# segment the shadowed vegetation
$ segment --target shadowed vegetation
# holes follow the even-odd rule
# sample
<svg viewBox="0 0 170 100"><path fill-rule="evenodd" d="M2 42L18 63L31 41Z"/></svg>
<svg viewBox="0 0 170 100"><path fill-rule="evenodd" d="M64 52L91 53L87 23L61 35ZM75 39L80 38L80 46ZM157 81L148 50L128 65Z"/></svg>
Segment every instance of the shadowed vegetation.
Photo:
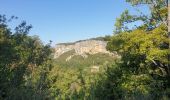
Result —
<svg viewBox="0 0 170 100"><path fill-rule="evenodd" d="M13 16L8 20L5 15L0 15L0 99L5 100L170 100L170 63L168 59L170 56L169 44L170 42L168 30L168 0L127 0L125 1L136 7L143 5L149 6L151 14L147 15L140 13L140 15L131 15L128 10L124 11L116 21L115 26L115 34L111 36L105 36L104 40L108 41L107 48L110 52L116 51L122 58L115 58L108 55L99 53L94 55L90 55L86 58L76 55L66 62L66 58L74 53L74 51L70 51L61 55L58 59L53 59L53 48L48 44L44 45L37 36L27 36L32 26L23 22L17 26L13 32L9 25L8 27L9 22L18 18ZM137 26L133 24L140 21L142 24ZM127 27L130 25L135 27Z"/></svg>

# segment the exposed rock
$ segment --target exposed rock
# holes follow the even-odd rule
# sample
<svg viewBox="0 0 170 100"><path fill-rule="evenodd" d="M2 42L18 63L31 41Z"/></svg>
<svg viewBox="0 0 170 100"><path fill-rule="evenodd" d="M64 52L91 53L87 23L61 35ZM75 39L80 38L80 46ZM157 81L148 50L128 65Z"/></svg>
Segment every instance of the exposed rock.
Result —
<svg viewBox="0 0 170 100"><path fill-rule="evenodd" d="M92 66L91 68L91 72L94 73L100 72L99 71L99 66Z"/></svg>
<svg viewBox="0 0 170 100"><path fill-rule="evenodd" d="M66 62L70 60L71 58L75 56L75 54L71 55L70 56L66 58Z"/></svg>
<svg viewBox="0 0 170 100"><path fill-rule="evenodd" d="M108 51L106 49L107 42L106 41L96 40L86 40L82 41L73 43L67 43L57 44L55 48L55 51L54 58L57 58L64 53L68 52L69 51L74 50L75 52L75 54L73 54L73 55L68 57L66 60L67 61L68 61L75 55L80 55L81 56L85 58L87 57L87 54L91 54L102 53L106 53L112 56L117 54L113 53L111 53Z"/></svg>

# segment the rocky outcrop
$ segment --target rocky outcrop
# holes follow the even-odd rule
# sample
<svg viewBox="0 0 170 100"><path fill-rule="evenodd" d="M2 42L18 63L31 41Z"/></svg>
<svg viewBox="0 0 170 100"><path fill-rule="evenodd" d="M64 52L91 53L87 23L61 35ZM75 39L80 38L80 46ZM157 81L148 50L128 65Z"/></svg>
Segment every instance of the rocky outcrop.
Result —
<svg viewBox="0 0 170 100"><path fill-rule="evenodd" d="M102 53L106 53L112 55L114 54L112 53L111 53L108 51L106 49L107 42L99 40L86 40L82 41L73 43L65 44L67 43L58 44L56 45L55 50L54 58L57 58L64 53L68 52L69 51L74 50L75 52L74 56L75 55L80 55L84 57L87 57L86 53L87 54L91 54ZM71 59L72 56L70 56L67 60Z"/></svg>

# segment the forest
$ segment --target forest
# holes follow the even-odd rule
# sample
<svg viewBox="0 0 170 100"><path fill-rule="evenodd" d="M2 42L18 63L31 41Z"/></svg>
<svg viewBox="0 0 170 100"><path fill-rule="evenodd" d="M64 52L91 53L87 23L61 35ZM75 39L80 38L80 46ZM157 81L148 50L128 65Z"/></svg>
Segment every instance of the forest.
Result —
<svg viewBox="0 0 170 100"><path fill-rule="evenodd" d="M148 6L150 11L150 15L146 15L143 13L132 15L127 9L116 19L115 28L112 36L105 36L103 40L108 41L106 49L112 52L116 52L122 57L115 59L116 58L111 58L101 54L92 56L92 59L102 65L98 73L90 73L86 70L83 70L86 65L90 65L91 59L87 59L83 64L81 58L74 58L80 60L71 60L77 64L70 63L66 64L62 62L63 58L57 59L53 59L54 53L54 49L51 45L52 41L45 45L38 36L31 36L29 35L32 25L29 25L24 21L17 25L13 31L9 24L11 21L19 19L18 17L12 16L8 18L4 15L0 15L0 100L169 100L170 98L170 52L169 45L170 41L168 27L169 26L168 19L168 0L126 0L131 6L137 8L142 5ZM103 62L103 59L107 60L107 64ZM102 59L95 59L96 56ZM141 24L133 25L140 22ZM72 66L80 66L78 67L70 67Z"/></svg>

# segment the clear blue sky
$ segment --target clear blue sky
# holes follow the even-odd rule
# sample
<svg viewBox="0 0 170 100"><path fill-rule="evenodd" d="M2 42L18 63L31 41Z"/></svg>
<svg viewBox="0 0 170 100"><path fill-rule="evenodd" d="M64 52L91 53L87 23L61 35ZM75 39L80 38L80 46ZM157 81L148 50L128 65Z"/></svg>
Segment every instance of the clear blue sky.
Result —
<svg viewBox="0 0 170 100"><path fill-rule="evenodd" d="M54 41L53 42L53 45L57 43L64 42L69 42L84 39L101 36L109 35L113 34L114 24L114 23L116 19L125 9L129 9L133 14L136 13L133 7L130 6L130 4L126 3L125 0L1 0L0 7L0 14L4 14L8 16L14 15L19 17L19 21L26 20L27 23L33 25L33 29L31 30L30 35L37 35L42 39L44 43L46 43L50 40ZM144 7L142 7L142 11L146 13L148 13L148 9ZM17 21L13 23L18 23Z"/></svg>

